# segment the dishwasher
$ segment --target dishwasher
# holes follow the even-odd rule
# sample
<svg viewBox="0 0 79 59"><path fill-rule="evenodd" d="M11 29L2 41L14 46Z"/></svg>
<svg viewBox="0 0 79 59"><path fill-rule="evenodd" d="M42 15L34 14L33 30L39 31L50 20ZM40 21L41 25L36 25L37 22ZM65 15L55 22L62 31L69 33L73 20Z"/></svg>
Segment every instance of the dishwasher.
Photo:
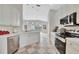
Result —
<svg viewBox="0 0 79 59"><path fill-rule="evenodd" d="M10 54L14 54L19 48L19 36L18 35L16 36L12 36L7 38L7 48L8 52L6 53Z"/></svg>

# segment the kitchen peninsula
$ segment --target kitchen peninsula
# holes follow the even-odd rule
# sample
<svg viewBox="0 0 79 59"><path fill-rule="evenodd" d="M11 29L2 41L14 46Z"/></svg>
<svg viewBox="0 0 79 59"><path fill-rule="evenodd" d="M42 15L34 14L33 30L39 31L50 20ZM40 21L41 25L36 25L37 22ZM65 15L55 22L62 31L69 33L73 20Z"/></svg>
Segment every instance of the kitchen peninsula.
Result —
<svg viewBox="0 0 79 59"><path fill-rule="evenodd" d="M2 35L0 35L0 46L1 44L0 49L0 54L10 54L14 53L20 48L24 47L33 43L39 42L40 38L40 32L38 31L30 31L26 32L14 33Z"/></svg>

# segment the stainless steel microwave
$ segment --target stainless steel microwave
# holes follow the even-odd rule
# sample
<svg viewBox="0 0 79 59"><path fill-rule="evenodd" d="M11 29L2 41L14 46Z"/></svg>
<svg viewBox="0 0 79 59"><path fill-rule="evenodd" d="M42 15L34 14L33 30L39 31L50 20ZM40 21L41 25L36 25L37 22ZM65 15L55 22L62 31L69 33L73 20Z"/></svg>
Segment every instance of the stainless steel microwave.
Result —
<svg viewBox="0 0 79 59"><path fill-rule="evenodd" d="M60 19L60 24L65 25L76 25L76 23L77 13L75 12L71 14L64 17Z"/></svg>

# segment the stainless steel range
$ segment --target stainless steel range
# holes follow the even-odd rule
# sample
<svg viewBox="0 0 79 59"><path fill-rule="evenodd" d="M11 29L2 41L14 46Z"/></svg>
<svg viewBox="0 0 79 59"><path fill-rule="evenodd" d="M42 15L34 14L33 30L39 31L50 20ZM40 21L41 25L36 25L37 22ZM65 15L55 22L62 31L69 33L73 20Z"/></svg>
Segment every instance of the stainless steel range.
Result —
<svg viewBox="0 0 79 59"><path fill-rule="evenodd" d="M55 45L60 54L65 54L66 50L66 43L61 41L59 38L56 38L55 43Z"/></svg>
<svg viewBox="0 0 79 59"><path fill-rule="evenodd" d="M68 32L64 32L66 33L56 33L55 44L55 46L60 53L61 54L65 54L66 52L66 38L70 37L73 38L79 38L79 33L72 32L74 33Z"/></svg>
<svg viewBox="0 0 79 59"><path fill-rule="evenodd" d="M64 37L60 35L56 34L55 42L55 46L57 50L58 50L60 54L65 54L66 52L66 42L65 37Z"/></svg>

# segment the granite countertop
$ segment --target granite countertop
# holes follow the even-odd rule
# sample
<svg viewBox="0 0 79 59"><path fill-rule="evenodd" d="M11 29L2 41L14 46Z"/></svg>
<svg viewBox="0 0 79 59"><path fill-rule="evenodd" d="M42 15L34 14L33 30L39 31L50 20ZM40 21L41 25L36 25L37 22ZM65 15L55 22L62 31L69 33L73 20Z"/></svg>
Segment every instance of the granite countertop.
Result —
<svg viewBox="0 0 79 59"><path fill-rule="evenodd" d="M7 37L14 36L22 34L30 33L41 32L39 31L29 31L25 32L13 33L2 35L0 35L0 38Z"/></svg>
<svg viewBox="0 0 79 59"><path fill-rule="evenodd" d="M18 35L20 34L18 33L12 33L10 34L0 35L0 38L7 37Z"/></svg>

